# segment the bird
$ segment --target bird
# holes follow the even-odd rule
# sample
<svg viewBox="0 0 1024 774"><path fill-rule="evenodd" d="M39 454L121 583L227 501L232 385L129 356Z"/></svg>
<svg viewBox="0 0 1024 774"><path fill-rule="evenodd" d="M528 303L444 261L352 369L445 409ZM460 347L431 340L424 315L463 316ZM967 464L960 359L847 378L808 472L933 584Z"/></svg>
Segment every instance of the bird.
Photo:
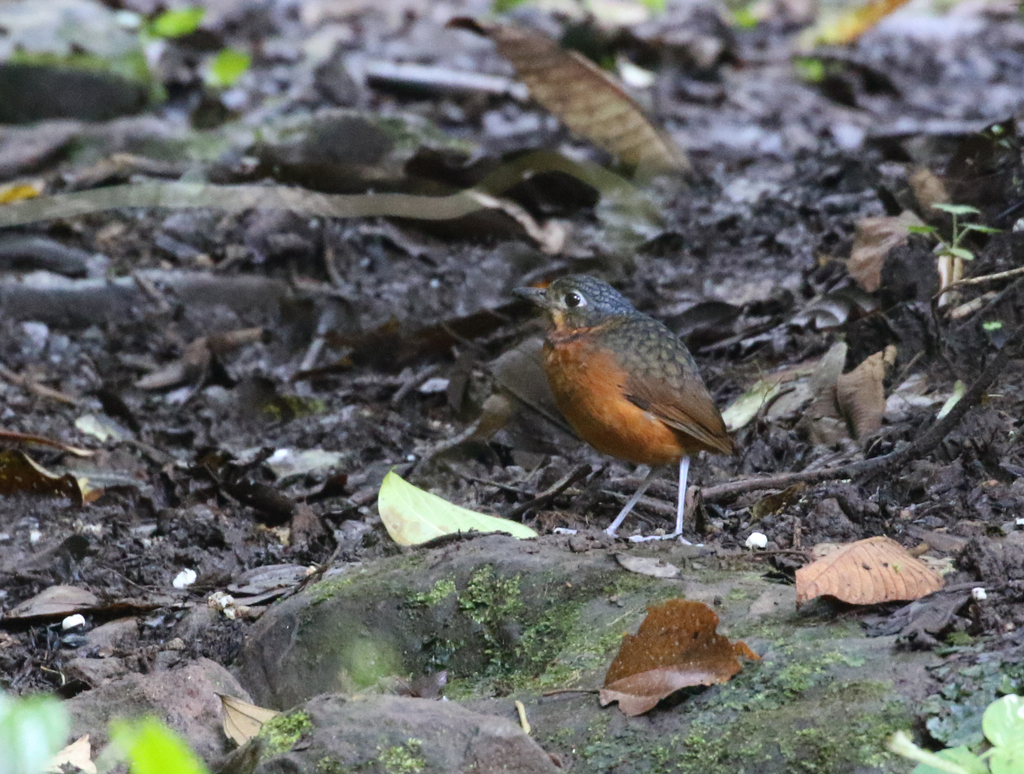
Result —
<svg viewBox="0 0 1024 774"><path fill-rule="evenodd" d="M570 275L553 280L547 287L520 287L513 292L542 308L550 322L543 348L543 366L557 406L580 438L602 453L651 468L641 485L605 531L613 536L650 484L659 467L678 464L679 486L675 531L671 535L630 538L634 540L682 538L686 488L690 457L702 450L730 456L738 451L687 347L665 324L635 309L631 302L606 282L588 275Z"/></svg>

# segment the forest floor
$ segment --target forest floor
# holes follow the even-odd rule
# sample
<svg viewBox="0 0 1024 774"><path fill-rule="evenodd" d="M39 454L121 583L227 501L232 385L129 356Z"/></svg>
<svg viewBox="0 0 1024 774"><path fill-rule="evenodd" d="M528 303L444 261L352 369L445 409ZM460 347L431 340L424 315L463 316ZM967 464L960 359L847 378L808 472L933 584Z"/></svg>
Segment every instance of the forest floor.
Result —
<svg viewBox="0 0 1024 774"><path fill-rule="evenodd" d="M797 3L758 3L759 23L742 25L716 4L675 5L626 24L521 5L513 16L607 64L628 61L654 74L652 85L631 92L688 156L694 172L616 189L594 187L551 166L550 154L624 171L516 89L513 69L486 38L444 26L452 16L488 16L486 3L420 0L366 3L211 0L199 29L179 37L144 40L124 29L125 11L153 17L153 2L69 2L31 14L26 3L0 4L0 45L86 49L115 27L150 58L149 82L118 81L106 92L53 73L0 75L0 184L57 194L146 181L283 185L334 194L450 195L524 163L531 172L495 193L499 203L456 219L313 216L283 209L217 207L119 208L0 229L0 465L0 687L11 692L54 691L71 700L125 676L157 674L205 659L234 669L263 610L304 583L311 567L339 571L405 556L380 523L375 496L388 470L464 507L525 522L547 536L555 527L576 528L590 543L542 537L565 551L631 551L599 535L640 479L631 465L603 457L570 435L550 410L534 357L543 323L511 290L572 272L598 275L683 337L735 432L739 455L695 459L690 481L703 491L686 527L701 550L681 557L787 585L815 546L884 535L945 563L947 592L919 603L858 610L816 602L816 619L891 637L892 649L929 654L908 717L931 746L978 741L978 709L1001 692L1024 692L1024 457L1024 357L1014 354L961 421L923 453L861 474L779 486L731 486L752 477L818 471L898 452L922 437L950 396L973 383L1024 323L1024 167L1015 119L1024 107L1024 24L1014 4L963 2L944 12L914 1L850 45L797 50L808 19ZM675 482L667 473L641 502L621 534L669 529L674 516ZM225 46L252 52L252 65L231 87L203 85L212 60ZM958 254L966 278L997 276L936 296ZM59 14L74 11L91 38L67 43ZM592 753L579 770L649 770ZM230 617L208 605L216 591L236 597ZM166 99L138 113L130 106L158 86ZM763 378L782 388L736 404ZM977 208L956 218L931 206L944 201ZM244 689L268 702L285 699L243 679ZM91 636L102 624L127 619L115 635ZM745 548L753 531L768 537L763 552ZM62 619L83 612L86 626L63 630ZM62 89L56 107L31 95ZM171 585L184 569L197 574L190 586Z"/></svg>

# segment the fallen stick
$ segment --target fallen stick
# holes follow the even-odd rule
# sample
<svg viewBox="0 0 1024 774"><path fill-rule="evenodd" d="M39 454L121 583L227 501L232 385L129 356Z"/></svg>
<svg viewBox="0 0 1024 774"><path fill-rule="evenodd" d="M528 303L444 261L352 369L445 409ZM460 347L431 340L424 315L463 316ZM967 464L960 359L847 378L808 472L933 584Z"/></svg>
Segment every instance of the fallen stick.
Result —
<svg viewBox="0 0 1024 774"><path fill-rule="evenodd" d="M747 492L771 489L782 489L800 482L812 484L828 480L848 479L875 474L884 469L899 467L926 454L936 447L973 407L979 403L1024 340L1024 324L1020 324L1013 332L999 351L948 414L936 422L924 433L911 443L882 456L828 468L744 479L703 489L702 496L707 502L725 502Z"/></svg>

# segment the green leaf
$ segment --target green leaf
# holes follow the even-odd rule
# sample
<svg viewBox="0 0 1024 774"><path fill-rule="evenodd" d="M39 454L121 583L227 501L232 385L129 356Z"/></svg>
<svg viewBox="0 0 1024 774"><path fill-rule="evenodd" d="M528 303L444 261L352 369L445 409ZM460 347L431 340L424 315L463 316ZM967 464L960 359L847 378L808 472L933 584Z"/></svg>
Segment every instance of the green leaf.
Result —
<svg viewBox="0 0 1024 774"><path fill-rule="evenodd" d="M964 248L948 246L942 250L943 253L969 261L974 260L974 253Z"/></svg>
<svg viewBox="0 0 1024 774"><path fill-rule="evenodd" d="M980 214L980 210L972 206L940 203L932 204L932 209L936 209L950 214L957 215Z"/></svg>
<svg viewBox="0 0 1024 774"><path fill-rule="evenodd" d="M964 382L960 380L956 380L952 393L943 405L937 415L936 419L940 420L944 418L960 400L966 392L966 388Z"/></svg>
<svg viewBox="0 0 1024 774"><path fill-rule="evenodd" d="M968 774L988 774L988 768L983 761L966 747L962 746L939 751L936 756L943 761L947 761L958 767ZM922 764L913 771L917 774L937 774L948 769L935 767L927 764Z"/></svg>
<svg viewBox="0 0 1024 774"><path fill-rule="evenodd" d="M935 234L937 230L934 226L924 225L909 225L907 228L908 233L914 234L931 235Z"/></svg>
<svg viewBox="0 0 1024 774"><path fill-rule="evenodd" d="M658 13L665 11L667 3L667 0L640 0L641 4L643 5L653 12Z"/></svg>
<svg viewBox="0 0 1024 774"><path fill-rule="evenodd" d="M147 27L148 33L154 37L163 38L175 38L187 35L196 31L205 15L205 9L197 6L189 6L184 8L168 10L153 19Z"/></svg>
<svg viewBox="0 0 1024 774"><path fill-rule="evenodd" d="M492 7L493 12L497 14L509 12L526 1L524 0L494 0Z"/></svg>
<svg viewBox="0 0 1024 774"><path fill-rule="evenodd" d="M1013 695L1007 695L991 703L984 712L982 723L983 731L990 742L996 746L1024 746L1024 697Z"/></svg>
<svg viewBox="0 0 1024 774"><path fill-rule="evenodd" d="M63 746L69 729L67 713L59 701L50 696L40 695L17 699L0 693L0 768L3 774L37 774L45 769L48 762Z"/></svg>
<svg viewBox="0 0 1024 774"><path fill-rule="evenodd" d="M760 380L749 390L740 396L721 413L727 429L732 432L742 428L755 418L758 412L782 392L781 380L767 380Z"/></svg>
<svg viewBox="0 0 1024 774"><path fill-rule="evenodd" d="M992 321L985 321L982 325L984 331L990 333L1003 329L1003 322L998 320L994 320Z"/></svg>
<svg viewBox="0 0 1024 774"><path fill-rule="evenodd" d="M733 11L733 23L738 27L742 29L755 29L760 21L758 19L748 6Z"/></svg>
<svg viewBox="0 0 1024 774"><path fill-rule="evenodd" d="M911 774L989 774L983 761L966 747L951 748L934 753L923 749L914 744L906 732L900 731L893 735L888 744L888 750L920 763Z"/></svg>
<svg viewBox="0 0 1024 774"><path fill-rule="evenodd" d="M825 64L821 59L810 57L801 57L794 60L794 65L800 77L805 81L811 83L818 83L824 80L825 74Z"/></svg>
<svg viewBox="0 0 1024 774"><path fill-rule="evenodd" d="M996 747L989 751L988 761L992 774L1024 774L1024 739L1014 747Z"/></svg>
<svg viewBox="0 0 1024 774"><path fill-rule="evenodd" d="M992 234L1001 233L1001 229L977 224L967 224L962 227L963 232L971 231L988 234Z"/></svg>
<svg viewBox="0 0 1024 774"><path fill-rule="evenodd" d="M111 741L127 758L132 774L207 774L207 770L200 759L178 735L156 718L149 717L136 721L114 721L111 725Z"/></svg>
<svg viewBox="0 0 1024 774"><path fill-rule="evenodd" d="M378 496L378 509L382 520L390 536L400 545L417 545L447 534L474 531L483 533L502 532L518 538L536 537L537 533L525 525L505 519L478 513L456 505L406 482L392 470L385 477Z"/></svg>
<svg viewBox="0 0 1024 774"><path fill-rule="evenodd" d="M226 88L234 85L243 74L250 68L251 58L248 53L230 48L223 48L209 64L206 70L204 79L208 86L219 88Z"/></svg>

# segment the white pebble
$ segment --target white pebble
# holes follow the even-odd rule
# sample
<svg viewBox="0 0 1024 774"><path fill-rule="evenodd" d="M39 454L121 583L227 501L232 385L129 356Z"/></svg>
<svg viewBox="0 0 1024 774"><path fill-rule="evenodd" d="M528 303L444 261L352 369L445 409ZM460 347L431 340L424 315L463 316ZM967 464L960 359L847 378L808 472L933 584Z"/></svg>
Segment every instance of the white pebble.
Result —
<svg viewBox="0 0 1024 774"><path fill-rule="evenodd" d="M765 534L758 532L752 532L745 542L745 546L749 549L763 549L767 546L768 540L767 536Z"/></svg>
<svg viewBox="0 0 1024 774"><path fill-rule="evenodd" d="M183 589L193 584L197 578L197 572L191 569L184 569L174 579L172 583L173 587L177 589Z"/></svg>
<svg viewBox="0 0 1024 774"><path fill-rule="evenodd" d="M67 630L85 625L86 622L84 616L80 614L73 614L63 619L62 624L63 630Z"/></svg>
<svg viewBox="0 0 1024 774"><path fill-rule="evenodd" d="M987 599L987 595L986 590L982 587L976 587L971 590L971 595L974 600L978 601L982 601Z"/></svg>

